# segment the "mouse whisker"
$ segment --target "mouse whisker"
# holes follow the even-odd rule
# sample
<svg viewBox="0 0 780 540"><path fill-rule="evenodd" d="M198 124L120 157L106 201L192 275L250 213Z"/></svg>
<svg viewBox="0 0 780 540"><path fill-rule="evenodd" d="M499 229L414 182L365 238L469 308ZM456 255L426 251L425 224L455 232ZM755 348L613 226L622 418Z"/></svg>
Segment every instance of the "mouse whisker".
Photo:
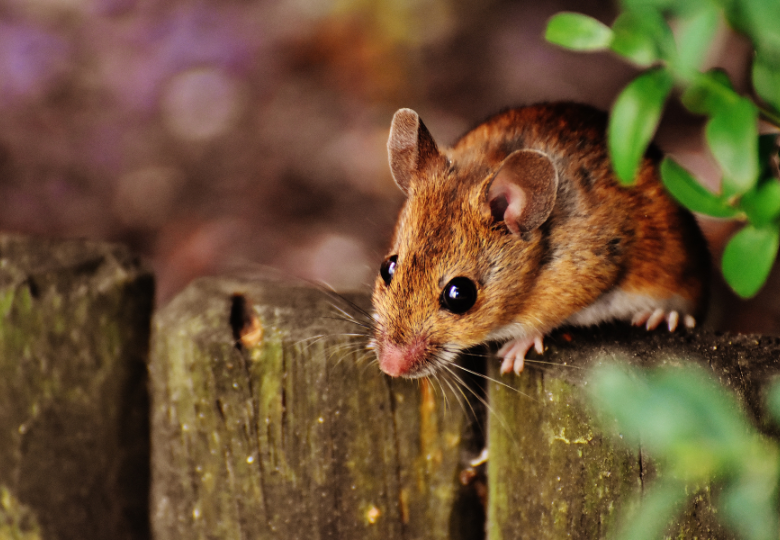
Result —
<svg viewBox="0 0 780 540"><path fill-rule="evenodd" d="M445 367L442 371L449 386L465 414L467 406L473 418L477 419L479 416L467 394L464 390L464 388L472 393L479 399L479 397L469 386L469 385L454 373Z"/></svg>
<svg viewBox="0 0 780 540"><path fill-rule="evenodd" d="M523 392L511 385L503 382L497 379L476 371L467 368L461 365L457 364L451 364L455 367L465 372L508 389L536 402L541 403L540 401L528 394Z"/></svg>
<svg viewBox="0 0 780 540"><path fill-rule="evenodd" d="M526 358L524 361L526 363L539 364L547 366L559 367L563 367L582 370L587 370L590 368L583 366L579 366L573 365L554 362L531 359Z"/></svg>
<svg viewBox="0 0 780 540"><path fill-rule="evenodd" d="M516 444L518 444L509 425L503 416L499 414L490 404L486 397L482 396L462 380L460 376L455 373L452 369L452 364L443 368L446 370L457 380L461 383L461 387L469 391L480 404L497 420L508 437ZM475 418L479 418L478 417L472 407L472 411L475 415Z"/></svg>
<svg viewBox="0 0 780 540"><path fill-rule="evenodd" d="M464 401L471 407L471 406L462 390L459 386L457 382L450 380L449 374L443 371L441 374L441 378L447 386L456 401L460 407L464 412L466 411ZM446 402L446 392L445 395L445 404ZM472 413L476 414L472 409Z"/></svg>

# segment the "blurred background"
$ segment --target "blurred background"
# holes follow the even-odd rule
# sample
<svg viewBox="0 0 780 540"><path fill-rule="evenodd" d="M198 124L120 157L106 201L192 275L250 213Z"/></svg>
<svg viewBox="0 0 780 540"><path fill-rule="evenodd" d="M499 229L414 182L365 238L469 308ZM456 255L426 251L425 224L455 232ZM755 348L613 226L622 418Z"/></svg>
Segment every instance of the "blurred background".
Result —
<svg viewBox="0 0 780 540"><path fill-rule="evenodd" d="M271 266L284 273L352 289L370 286L383 258L402 199L389 174L385 144L393 112L402 106L416 109L440 144L447 144L488 115L504 107L549 100L579 100L605 109L637 71L608 54L571 54L543 42L546 19L560 10L581 11L611 24L617 12L608 1L393 0L0 0L0 230L52 237L85 237L126 243L148 260L158 277L158 303L164 303L196 276ZM780 327L780 277L776 271L757 299L740 303L718 282L711 324L724 329L776 333ZM658 144L715 189L719 172L702 147L701 121L671 102L657 137ZM725 30L709 61L726 69L738 90L749 93L750 44ZM735 225L710 219L702 223L716 260Z"/></svg>

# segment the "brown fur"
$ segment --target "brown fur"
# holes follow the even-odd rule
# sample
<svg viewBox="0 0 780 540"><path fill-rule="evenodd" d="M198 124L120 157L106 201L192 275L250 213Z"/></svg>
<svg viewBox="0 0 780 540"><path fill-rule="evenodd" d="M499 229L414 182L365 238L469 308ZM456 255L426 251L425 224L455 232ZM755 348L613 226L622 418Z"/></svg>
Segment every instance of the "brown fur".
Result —
<svg viewBox="0 0 780 540"><path fill-rule="evenodd" d="M425 167L426 156L420 156L399 218L390 252L398 256L397 270L389 286L378 277L373 297L377 323L374 343L379 355L388 344L415 349L407 375L432 371L428 365L444 350L459 350L484 342L494 330L516 322L543 334L562 324L566 319L617 286L628 292L662 298L678 295L691 304L690 314L700 316L705 308L709 268L706 245L691 215L671 200L660 183L657 160L645 157L634 188L620 187L611 169L605 142L605 114L589 107L570 103L554 103L509 110L492 117L460 138L451 149L440 151L447 159L445 166ZM485 197L492 179L508 154L523 148L538 150L549 156L559 175L556 204L544 224L529 232L511 235L504 223L496 223L486 209ZM475 306L459 316L440 308L439 300L443 286L455 276L465 276L477 283L478 297Z"/></svg>

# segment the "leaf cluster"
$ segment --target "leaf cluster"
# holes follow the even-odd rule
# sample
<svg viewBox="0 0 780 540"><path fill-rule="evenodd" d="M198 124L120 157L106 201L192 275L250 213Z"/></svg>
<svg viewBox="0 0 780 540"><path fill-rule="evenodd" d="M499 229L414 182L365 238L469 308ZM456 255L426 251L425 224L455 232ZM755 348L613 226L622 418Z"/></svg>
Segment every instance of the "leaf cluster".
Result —
<svg viewBox="0 0 780 540"><path fill-rule="evenodd" d="M681 368L660 368L646 372L607 364L595 370L590 385L590 397L605 420L609 421L629 444L642 448L659 462L659 477L647 488L641 501L634 500L617 538L636 540L661 538L670 521L680 512L687 498L695 488L716 481L721 487L716 503L719 517L743 538L750 540L777 540L779 532L777 512L780 450L777 443L760 434L751 424L733 396L709 377L702 368L692 365ZM770 390L767 406L775 420L780 420L780 383Z"/></svg>
<svg viewBox="0 0 780 540"><path fill-rule="evenodd" d="M691 210L720 218L736 218L746 222L746 226L730 239L723 256L722 267L727 282L744 298L755 295L768 277L780 244L780 182L777 177L777 135L758 135L759 116L778 127L780 122L780 3L776 0L622 0L620 14L610 27L595 19L578 13L561 12L550 19L545 36L548 41L578 51L612 51L644 69L618 96L612 108L608 131L608 145L615 173L622 182L632 184L660 119L666 101L675 86L681 90L681 101L689 111L706 116L705 139L722 172L721 190L716 194L702 187L691 174L670 157L660 165L663 184L679 202ZM753 44L755 53L752 69L752 84L761 104L737 93L725 73L717 69L702 71L720 25L725 23L747 36Z"/></svg>

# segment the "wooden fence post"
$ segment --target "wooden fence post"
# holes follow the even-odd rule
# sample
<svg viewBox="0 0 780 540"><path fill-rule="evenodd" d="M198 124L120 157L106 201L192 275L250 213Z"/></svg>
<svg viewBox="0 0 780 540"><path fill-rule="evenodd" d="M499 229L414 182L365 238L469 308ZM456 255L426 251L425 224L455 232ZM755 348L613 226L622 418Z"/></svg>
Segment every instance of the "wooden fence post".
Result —
<svg viewBox="0 0 780 540"><path fill-rule="evenodd" d="M475 492L459 482L463 462L481 449L464 409L455 405L444 411L442 399L426 383L390 380L369 364L360 341L345 335L361 329L343 321L327 295L315 289L239 280L199 279L156 316L151 364L153 411L153 464L152 519L156 539L344 539L465 538L481 528L480 504L464 504ZM243 326L245 337L237 340Z"/></svg>
<svg viewBox="0 0 780 540"><path fill-rule="evenodd" d="M0 235L0 538L71 540L140 540L149 538L148 492L149 486L149 430L146 367L154 292L153 276L122 246L86 241L55 241Z"/></svg>
<svg viewBox="0 0 780 540"><path fill-rule="evenodd" d="M763 418L762 388L780 371L780 339L773 337L719 334L701 331L669 333L660 329L652 333L623 326L558 331L550 340L540 364L527 363L528 369L519 377L503 378L512 388L490 383L489 395L494 412L488 418L490 456L488 471L489 501L487 535L489 539L603 539L613 527L619 508L629 495L638 493L654 476L654 466L639 448L629 449L602 433L585 398L588 369L601 362L610 361L646 366L671 365L694 361L708 367L719 381L737 393L751 418ZM706 487L697 493L681 519L670 530L671 537L681 539L724 539L733 537L715 518L710 502L713 493ZM777 427L759 420L762 429L777 433ZM490 375L498 377L496 364L490 363Z"/></svg>
<svg viewBox="0 0 780 540"><path fill-rule="evenodd" d="M641 491L655 473L653 464L638 448L628 449L602 433L583 397L589 368L609 359L639 365L675 364L692 360L708 366L716 377L739 395L746 409L765 431L778 433L778 428L764 420L762 389L779 371L780 337L714 335L706 332L648 332L623 326L559 331L548 339L542 365L530 362L521 377L498 375L498 361L480 361L479 351L470 360L494 381L466 380L465 397L449 391L447 382L392 380L381 374L355 333L360 327L344 320L337 307L358 313L348 302L365 305L365 296L338 300L316 289L239 279L200 279L156 315L149 381L153 399L151 463L146 363L153 298L153 277L124 248L95 242L30 240L12 236L0 238L0 538L49 539L147 539L150 518L155 539L226 539L509 539L606 538L625 496ZM669 533L676 538L733 538L715 519L710 500L718 495L704 487ZM487 441L490 450L486 468L475 460ZM152 470L151 517L147 509L150 465Z"/></svg>

